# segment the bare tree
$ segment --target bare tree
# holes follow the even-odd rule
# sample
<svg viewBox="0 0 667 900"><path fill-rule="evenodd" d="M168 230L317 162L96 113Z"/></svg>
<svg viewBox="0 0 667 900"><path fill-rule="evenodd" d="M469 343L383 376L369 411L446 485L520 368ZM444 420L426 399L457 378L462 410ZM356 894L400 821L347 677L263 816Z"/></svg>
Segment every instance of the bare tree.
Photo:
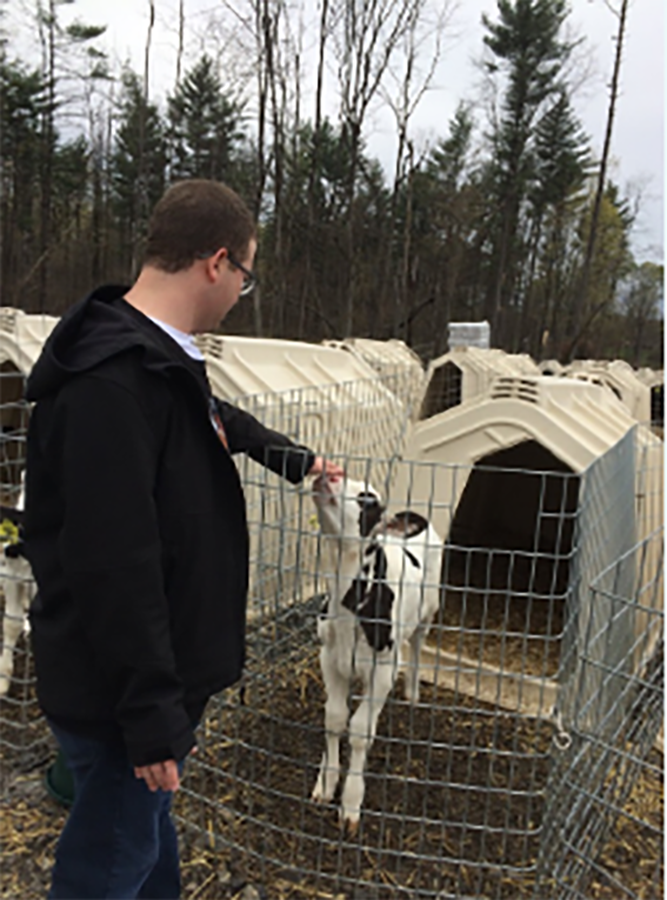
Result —
<svg viewBox="0 0 667 900"><path fill-rule="evenodd" d="M139 132L138 216L139 221L145 221L148 215L149 200L146 173L146 154L145 150L146 138L146 118L149 94L150 62L150 56L153 30L155 22L155 5L154 0L148 0L149 12L149 17L144 54L143 102L140 107ZM138 267L139 246L136 233L132 237L132 272L136 272Z"/></svg>
<svg viewBox="0 0 667 900"><path fill-rule="evenodd" d="M347 260L347 293L342 331L351 335L354 325L356 267L355 250L354 204L362 145L362 130L370 104L378 94L385 74L401 41L410 29L414 9L421 6L423 0L365 0L361 2L348 2L341 0L342 10L339 5L337 20L339 24L334 33L340 90L340 112L348 159L346 201L348 216L346 240Z"/></svg>
<svg viewBox="0 0 667 900"><path fill-rule="evenodd" d="M594 310L584 320L586 300L589 288L601 206L604 192L616 107L629 0L622 0L619 13L607 0L602 1L618 19L618 29L616 37L616 47L610 91L610 96L602 155L600 161L590 226L580 281L574 297L573 319L571 339L566 352L566 359L572 359L581 338L600 310Z"/></svg>
<svg viewBox="0 0 667 900"><path fill-rule="evenodd" d="M314 100L314 119L310 166L308 174L307 201L308 209L305 269L300 302L298 330L299 336L304 335L307 300L312 295L319 307L319 293L313 290L314 284L312 260L313 238L315 228L316 208L315 188L320 167L322 116L322 105L327 41L330 29L329 16L329 0L321 0L319 22L316 82Z"/></svg>
<svg viewBox="0 0 667 900"><path fill-rule="evenodd" d="M393 308L393 330L396 334L399 321L410 314L407 308L409 272L412 198L412 184L414 168L414 147L408 137L410 122L425 95L431 87L442 52L443 37L453 9L452 3L447 1L435 6L427 0L417 0L409 11L404 35L397 45L394 63L387 71L387 83L381 87L382 96L396 118L397 144L389 225L395 221L401 189L405 185L406 214L404 224L401 272L396 281L397 286ZM387 281L395 276L391 264L392 235L387 235L385 242L385 264L380 268L384 284L379 294L385 296Z"/></svg>
<svg viewBox="0 0 667 900"><path fill-rule="evenodd" d="M208 34L213 36L219 46L224 46L230 62L228 68L235 73L236 84L231 88L241 96L247 92L253 96L255 117L254 148L255 175L253 196L250 202L255 219L260 220L269 174L269 141L268 130L270 126L270 83L265 42L267 31L271 33L270 23L265 22L269 0L247 0L246 4L223 1L224 18L210 18L207 27ZM260 284L252 293L254 333L261 336L265 329L262 301L263 292Z"/></svg>
<svg viewBox="0 0 667 900"><path fill-rule="evenodd" d="M40 240L39 244L41 265L39 271L39 294L40 312L45 307L48 278L48 260L50 232L52 183L55 103L55 56L56 8L55 0L48 0L48 12L42 8L41 1L38 5L38 19L43 52L43 73L46 79L47 93L47 100L43 123L42 154L41 166L42 180L42 188L40 200Z"/></svg>
<svg viewBox="0 0 667 900"><path fill-rule="evenodd" d="M48 302L50 253L51 242L54 160L56 145L56 111L60 99L57 94L57 84L59 76L86 80L106 76L106 67L101 63L105 55L99 52L100 66L94 65L81 74L66 56L77 57L72 48L85 46L88 51L85 60L96 59L96 50L88 43L104 33L106 26L90 26L77 21L63 28L58 16L58 9L65 0L47 0L45 6L41 0L37 0L36 17L42 56L42 73L46 87L46 98L42 120L42 148L40 164L41 174L39 246L39 257L35 269L38 274L38 304L40 311L44 310Z"/></svg>
<svg viewBox="0 0 667 900"><path fill-rule="evenodd" d="M262 57L265 67L266 81L272 137L272 163L275 278L277 303L273 304L271 310L274 327L283 332L285 321L285 302L288 294L286 280L289 236L287 226L287 212L285 202L286 170L289 133L298 130L300 97L299 74L301 53L298 39L294 36L288 13L288 7L283 0L261 0L261 23Z"/></svg>
<svg viewBox="0 0 667 900"><path fill-rule="evenodd" d="M175 89L180 84L181 76L184 47L185 17L184 0L179 0L178 35L178 40L176 62Z"/></svg>

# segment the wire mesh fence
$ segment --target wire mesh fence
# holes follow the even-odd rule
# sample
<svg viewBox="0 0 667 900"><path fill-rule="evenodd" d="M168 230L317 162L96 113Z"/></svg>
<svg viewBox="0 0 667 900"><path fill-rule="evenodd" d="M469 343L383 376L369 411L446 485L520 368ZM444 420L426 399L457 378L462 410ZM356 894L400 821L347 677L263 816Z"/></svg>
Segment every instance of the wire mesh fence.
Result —
<svg viewBox="0 0 667 900"><path fill-rule="evenodd" d="M331 555L310 512L315 508L307 491L270 483L259 471L259 493L291 493L299 515L276 531L302 548L290 581L281 580L282 560L258 554L252 567L274 571L271 606L252 595L248 666L243 688L213 699L202 727L202 747L177 806L181 821L266 886L271 896L410 897L658 897L662 889L661 763L653 747L662 721L662 532L647 533L647 509L656 510L636 497L636 483L655 486L655 478L636 470L655 461L636 432L632 432L580 478L564 472L491 470L488 479L510 477L516 492L533 492L532 548L507 538L503 547L489 547L468 522L466 543L455 543L456 528L447 533L436 585L439 601L432 628L419 653L420 698L416 702L405 698L411 680L409 654L387 698L374 698L382 713L363 769L365 790L358 829L340 828L345 815L346 771L354 773L355 745L369 741L370 718L353 718L368 700L363 678L348 685L340 785L324 803L312 802L326 740L325 716L330 691L319 660L323 601L331 614L332 594L343 592L341 551ZM430 519L451 500L440 494L418 503L404 486L418 480L415 462L367 457L337 457L353 475L383 492L390 518L408 499L411 513ZM342 627L334 636L351 650L361 676L367 651L359 632L378 636L389 612L379 601L354 619L355 639ZM381 580L393 595L394 608L409 608L409 556L401 569L386 570ZM625 873L610 868L623 825L641 843ZM362 575L368 539L357 536L354 564ZM471 472L450 472L445 484L469 480ZM640 796L655 795L651 808L642 811ZM430 585L421 581L422 599ZM260 508L277 510L277 501Z"/></svg>
<svg viewBox="0 0 667 900"><path fill-rule="evenodd" d="M17 536L4 512L0 516L0 609L2 615L2 652L0 656L0 751L3 764L28 768L41 761L53 750L53 740L37 704L34 686L34 672L27 631L24 603L35 592L30 571L24 560L10 558L4 553ZM25 375L6 359L0 366L0 504L8 510L17 506L21 489L21 474L25 466L25 446L29 417L29 406L24 398ZM12 594L11 606L6 598L5 594Z"/></svg>
<svg viewBox="0 0 667 900"><path fill-rule="evenodd" d="M644 539L599 574L588 587L589 601L601 614L589 620L588 640L580 648L575 676L580 686L567 728L568 739L556 753L548 791L552 798L542 862L551 895L571 898L603 897L658 898L663 896L663 759L656 747L663 721L664 685L663 535L660 530ZM619 652L619 635L623 635L623 652Z"/></svg>
<svg viewBox="0 0 667 900"><path fill-rule="evenodd" d="M373 537L395 565L382 533L355 535L344 572L356 592L343 591L341 551L324 538L309 484L295 488L245 457L238 460L248 502L251 555L247 671L242 685L212 699L200 729L200 752L190 764L175 808L186 840L203 842L275 897L404 898L648 898L662 896L662 757L655 748L663 719L662 443L639 425L583 472L514 467L425 464L403 458L413 410L401 371L375 379L240 398L238 403L266 424L342 462L349 477L375 489L387 507L386 522L405 509L404 527L419 519L436 524L437 540L399 535L401 565L382 572L377 552L364 556ZM350 673L371 672L370 708L380 707L375 738L368 748L370 712L353 727L347 719L364 700L364 682L351 677L345 697L347 736L341 744L341 777L334 796L315 803L312 798L325 751L327 694L320 658L323 622L331 622L332 596L345 597L353 628L335 634L351 648ZM31 660L25 635L15 649L12 685L0 704L0 748L4 762L32 766L53 748L36 705ZM14 370L4 376L17 395L2 392L3 494L14 503L23 463L27 412ZM345 776L352 769L355 743L367 745L362 774L365 790L356 829L340 824ZM409 652L413 627L433 590L438 595L432 627L415 654L398 654L400 631ZM391 673L389 693L382 702L373 691L376 670ZM428 547L439 554L437 572L423 575ZM364 608L363 581L382 586ZM418 612L402 621L411 601ZM416 699L413 673L421 683Z"/></svg>
<svg viewBox="0 0 667 900"><path fill-rule="evenodd" d="M415 394L414 373L401 367L396 367L375 378L238 397L235 402L266 425L325 455L342 454L354 459L351 474L360 477L371 474L380 486L387 480L391 461L403 452L409 425L420 397ZM282 595L290 586L299 591L302 573L312 570L312 564L300 561L313 552L312 544L300 541L314 512L312 504L304 504L299 494L284 491L281 476L270 473L260 465L247 457L236 457L246 496L252 558L258 561L250 570L251 590L257 600L253 607ZM373 458L371 467L363 460Z"/></svg>

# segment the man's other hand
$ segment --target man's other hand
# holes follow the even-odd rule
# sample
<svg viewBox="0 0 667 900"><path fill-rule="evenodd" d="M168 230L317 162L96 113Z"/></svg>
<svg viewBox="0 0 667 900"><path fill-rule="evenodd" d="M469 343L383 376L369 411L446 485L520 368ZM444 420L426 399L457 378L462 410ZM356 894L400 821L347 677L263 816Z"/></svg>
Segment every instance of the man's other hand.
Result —
<svg viewBox="0 0 667 900"><path fill-rule="evenodd" d="M175 791L179 789L180 785L180 781L177 764L175 760L167 760L146 766L134 768L135 776L144 779L149 789L154 792L159 789L165 791Z"/></svg>

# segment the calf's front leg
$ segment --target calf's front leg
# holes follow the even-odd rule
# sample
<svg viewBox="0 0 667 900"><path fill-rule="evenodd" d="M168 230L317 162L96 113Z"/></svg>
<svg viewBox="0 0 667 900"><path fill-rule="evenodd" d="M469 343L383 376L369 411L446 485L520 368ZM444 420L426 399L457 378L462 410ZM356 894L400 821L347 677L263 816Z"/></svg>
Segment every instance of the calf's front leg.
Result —
<svg viewBox="0 0 667 900"><path fill-rule="evenodd" d="M24 628L27 603L29 599L28 586L17 579L7 578L3 584L3 590L5 597L5 609L2 626L2 652L0 656L0 696L6 694L9 688L13 672L15 647Z"/></svg>
<svg viewBox="0 0 667 900"><path fill-rule="evenodd" d="M341 822L352 834L357 831L365 790L364 770L367 756L375 736L379 717L396 677L397 660L390 662L375 662L369 676L364 678L364 693L357 709L350 720L349 729L349 737L351 752L349 769L343 789L341 808Z"/></svg>
<svg viewBox="0 0 667 900"><path fill-rule="evenodd" d="M335 652L331 647L325 645L321 648L320 659L326 694L325 711L325 737L326 743L317 780L311 798L317 802L328 802L333 798L340 776L340 760L339 756L340 740L347 726L348 712L347 700L350 682L340 674L336 665Z"/></svg>
<svg viewBox="0 0 667 900"><path fill-rule="evenodd" d="M405 670L404 693L405 699L413 704L419 702L420 688L420 681L419 677L420 673L421 651L425 638L429 631L430 623L420 623L408 640L408 645L409 651Z"/></svg>

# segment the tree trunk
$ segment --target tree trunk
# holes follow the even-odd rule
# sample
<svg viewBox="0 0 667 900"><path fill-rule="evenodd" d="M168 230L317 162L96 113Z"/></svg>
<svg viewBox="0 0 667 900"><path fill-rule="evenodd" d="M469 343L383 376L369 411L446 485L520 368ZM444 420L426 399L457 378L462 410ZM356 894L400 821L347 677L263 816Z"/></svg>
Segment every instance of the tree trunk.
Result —
<svg viewBox="0 0 667 900"><path fill-rule="evenodd" d="M178 88L181 78L181 72L184 47L184 29L185 25L184 0L179 0L179 18L178 41L176 63L175 88Z"/></svg>
<svg viewBox="0 0 667 900"><path fill-rule="evenodd" d="M263 50L263 15L262 6L263 0L257 0L255 7L255 23L257 47L258 108L257 153L257 176L253 210L254 220L259 222L266 180L266 150L265 145L266 135L267 78ZM264 328L262 310L262 295L261 286L257 286L252 295L253 303L253 310L254 332L256 336L263 336Z"/></svg>
<svg viewBox="0 0 667 900"><path fill-rule="evenodd" d="M55 41L56 17L55 0L49 0L49 23L47 41L47 103L44 117L41 174L40 233L40 261L38 283L38 310L43 313L48 307L49 260L51 236L50 234L51 220L54 138L55 95Z"/></svg>
<svg viewBox="0 0 667 900"><path fill-rule="evenodd" d="M315 112L313 140L307 191L308 196L307 207L307 232L304 237L306 254L299 315L299 337L304 335L307 304L308 298L314 297L319 308L319 293L315 290L312 267L312 253L315 234L316 201L315 192L316 183L319 176L322 117L322 98L324 78L325 52L327 34L328 0L322 0L320 22L319 47L315 101Z"/></svg>
<svg viewBox="0 0 667 900"><path fill-rule="evenodd" d="M622 0L621 10L619 16L619 27L616 40L616 48L603 150L599 170L596 190L583 268L578 290L575 291L574 300L573 319L570 343L566 351L566 360L570 361L573 357L579 342L595 317L588 317L584 323L585 311L600 212L606 179L606 175L615 115L627 15L628 0Z"/></svg>
<svg viewBox="0 0 667 900"><path fill-rule="evenodd" d="M533 302L535 273L542 227L542 218L540 213L533 224L533 236L531 243L529 270L527 287L524 295L518 329L515 332L513 344L515 352L531 352L534 344L534 335L531 326L531 319Z"/></svg>
<svg viewBox="0 0 667 900"><path fill-rule="evenodd" d="M139 267L139 246L137 225L143 225L148 219L148 179L146 171L146 117L148 113L148 88L150 73L151 42L155 23L155 5L154 0L148 0L148 30L146 34L146 45L144 49L144 78L142 102L139 108L139 150L138 171L136 191L137 196L136 213L130 229L132 238L132 258L131 267L133 278L137 274Z"/></svg>
<svg viewBox="0 0 667 900"><path fill-rule="evenodd" d="M273 170L274 200L274 214L275 240L274 249L276 280L276 287L272 312L272 334L277 330L284 332L286 290L285 285L284 223L283 193L284 183L284 135L282 107L278 97L278 63L276 59L278 22L272 20L268 0L265 0L262 19L267 78L272 113L274 172Z"/></svg>
<svg viewBox="0 0 667 900"><path fill-rule="evenodd" d="M357 278L355 244L355 194L360 138L360 125L356 122L347 122L347 133L349 144L349 171L347 195L346 251L347 277L343 280L346 286L347 302L345 308L345 316L342 337L353 337L355 298L355 289Z"/></svg>

